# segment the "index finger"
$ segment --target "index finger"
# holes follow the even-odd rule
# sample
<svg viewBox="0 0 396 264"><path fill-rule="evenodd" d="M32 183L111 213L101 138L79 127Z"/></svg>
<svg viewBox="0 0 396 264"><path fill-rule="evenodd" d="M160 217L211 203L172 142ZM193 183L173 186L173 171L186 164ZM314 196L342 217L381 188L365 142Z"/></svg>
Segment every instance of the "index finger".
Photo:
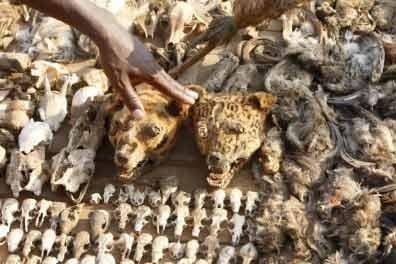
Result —
<svg viewBox="0 0 396 264"><path fill-rule="evenodd" d="M172 78L163 70L162 70L157 73L153 75L153 77L152 84L156 86L164 92L178 100L184 103L190 104L194 104L196 99L199 97L198 93L187 88L178 83L177 81Z"/></svg>

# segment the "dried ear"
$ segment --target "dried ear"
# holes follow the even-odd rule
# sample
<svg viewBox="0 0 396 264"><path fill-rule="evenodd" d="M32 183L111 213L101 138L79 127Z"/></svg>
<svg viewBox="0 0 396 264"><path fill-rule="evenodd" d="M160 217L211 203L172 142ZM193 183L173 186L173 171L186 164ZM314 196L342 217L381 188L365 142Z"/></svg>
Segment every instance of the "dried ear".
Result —
<svg viewBox="0 0 396 264"><path fill-rule="evenodd" d="M202 97L206 97L208 93L206 89L206 88L203 87L198 85L189 85L185 87L187 88L198 93L200 98Z"/></svg>
<svg viewBox="0 0 396 264"><path fill-rule="evenodd" d="M276 101L276 97L268 93L262 92L256 92L258 93L254 93L248 96L247 101L247 103L258 109L264 110L267 111L274 105Z"/></svg>

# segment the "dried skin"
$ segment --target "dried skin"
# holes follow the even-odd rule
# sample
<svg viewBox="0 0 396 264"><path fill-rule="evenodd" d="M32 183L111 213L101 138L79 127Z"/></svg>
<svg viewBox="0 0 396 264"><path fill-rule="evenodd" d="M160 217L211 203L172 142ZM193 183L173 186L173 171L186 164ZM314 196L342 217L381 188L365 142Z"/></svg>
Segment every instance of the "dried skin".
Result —
<svg viewBox="0 0 396 264"><path fill-rule="evenodd" d="M272 95L265 93L261 93L245 94L241 93L229 94L208 94L202 90L200 98L194 106L192 110L192 115L193 127L197 144L200 151L206 158L209 174L207 178L209 185L216 187L226 187L230 182L233 176L250 158L253 153L258 150L264 140L264 129L265 119L271 107L274 103L275 99Z"/></svg>
<svg viewBox="0 0 396 264"><path fill-rule="evenodd" d="M144 118L138 121L134 121L130 116L130 111L125 107L121 110L115 113L112 118L111 125L109 132L109 138L115 149L115 162L120 169L120 178L127 180L133 178L139 175L146 166L164 159L169 151L174 145L176 138L176 134L179 128L186 116L186 107L178 104L158 91L146 85L139 87L138 92L139 96L145 108L146 114Z"/></svg>

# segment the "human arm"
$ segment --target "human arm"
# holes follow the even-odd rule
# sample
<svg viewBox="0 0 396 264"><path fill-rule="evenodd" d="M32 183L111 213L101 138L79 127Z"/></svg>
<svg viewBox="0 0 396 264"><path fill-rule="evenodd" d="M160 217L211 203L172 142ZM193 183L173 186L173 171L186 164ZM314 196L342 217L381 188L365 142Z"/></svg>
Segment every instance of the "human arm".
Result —
<svg viewBox="0 0 396 264"><path fill-rule="evenodd" d="M111 13L87 0L18 0L22 3L68 24L85 34L96 43L99 49L102 65L111 82L112 86L119 94L126 105L131 111L135 118L142 118L144 114L144 108L135 91L133 85L143 82L151 83L153 86L174 97L182 102L192 104L198 96L195 92L188 90L173 79L162 69L140 41L133 36L117 22L115 18Z"/></svg>

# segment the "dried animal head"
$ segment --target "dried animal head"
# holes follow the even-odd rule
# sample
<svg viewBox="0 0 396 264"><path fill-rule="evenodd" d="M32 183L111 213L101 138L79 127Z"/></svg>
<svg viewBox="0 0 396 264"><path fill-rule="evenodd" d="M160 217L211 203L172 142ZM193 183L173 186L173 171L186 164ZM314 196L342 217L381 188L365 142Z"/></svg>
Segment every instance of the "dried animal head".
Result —
<svg viewBox="0 0 396 264"><path fill-rule="evenodd" d="M187 106L179 104L155 89L147 85L143 85L136 90L145 108L146 114L144 118L137 121L132 119L130 111L125 107L113 115L109 133L109 138L116 150L115 157L115 162L120 168L120 178L127 180L133 178L139 175L146 165L150 165L164 159L166 155L175 143L177 131L185 118L187 114Z"/></svg>
<svg viewBox="0 0 396 264"><path fill-rule="evenodd" d="M37 201L37 200L30 198L26 198L28 199L23 200L21 206L21 229L22 227L25 232L28 232L29 228L29 225L31 221L32 220L36 217Z"/></svg>
<svg viewBox="0 0 396 264"><path fill-rule="evenodd" d="M110 214L105 210L95 210L89 214L89 218L91 233L92 239L95 239L100 235L106 232L110 225Z"/></svg>
<svg viewBox="0 0 396 264"><path fill-rule="evenodd" d="M127 203L122 203L117 206L117 208L113 211L114 217L118 223L118 227L120 230L124 230L125 229L127 224L130 220L131 216L132 216L133 212L131 205Z"/></svg>
<svg viewBox="0 0 396 264"><path fill-rule="evenodd" d="M18 139L19 150L25 153L29 153L36 148L37 145L42 144L47 144L51 142L53 138L53 135L49 125L43 122L37 122L30 120L24 127L19 134Z"/></svg>
<svg viewBox="0 0 396 264"><path fill-rule="evenodd" d="M10 163L8 165L6 173L6 182L10 187L15 197L19 197L20 192L24 190L32 192L36 195L41 195L42 190L42 186L47 182L49 178L46 170L45 163L45 150L44 146L40 146L31 152L27 154L25 154L17 150L12 150L11 153Z"/></svg>
<svg viewBox="0 0 396 264"><path fill-rule="evenodd" d="M275 99L272 95L260 92L249 94L238 93L232 94L208 94L200 88L196 88L203 91L198 101L192 109L192 116L196 142L201 153L205 155L209 171L208 182L212 187L226 187L230 182L233 176L250 158L253 153L258 150L264 140L264 129L265 119L271 107L274 103Z"/></svg>
<svg viewBox="0 0 396 264"><path fill-rule="evenodd" d="M79 259L80 259L81 256L89 250L90 244L90 236L89 232L85 231L81 231L77 233L73 241L73 254L74 258Z"/></svg>

